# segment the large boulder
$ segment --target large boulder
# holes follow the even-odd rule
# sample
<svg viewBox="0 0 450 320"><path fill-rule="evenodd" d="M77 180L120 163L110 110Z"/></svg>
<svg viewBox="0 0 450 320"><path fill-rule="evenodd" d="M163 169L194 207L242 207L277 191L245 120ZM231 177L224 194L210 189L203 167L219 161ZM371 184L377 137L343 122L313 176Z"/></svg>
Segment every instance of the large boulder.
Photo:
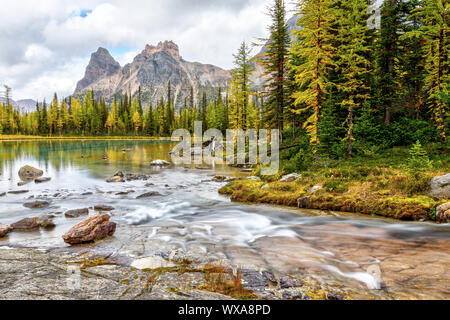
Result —
<svg viewBox="0 0 450 320"><path fill-rule="evenodd" d="M39 169L27 165L21 168L20 168L18 173L20 178L28 179L32 179L40 177L43 175L43 171Z"/></svg>
<svg viewBox="0 0 450 320"><path fill-rule="evenodd" d="M33 217L29 218L25 218L19 221L12 224L11 223L11 228L14 230L30 230L35 229L40 227L40 221L39 217Z"/></svg>
<svg viewBox="0 0 450 320"><path fill-rule="evenodd" d="M450 173L442 176L437 176L432 179L430 185L431 187L430 196L441 199L450 199Z"/></svg>
<svg viewBox="0 0 450 320"><path fill-rule="evenodd" d="M436 210L436 221L440 223L446 223L450 222L450 202L448 202L437 207Z"/></svg>
<svg viewBox="0 0 450 320"><path fill-rule="evenodd" d="M116 229L116 223L110 221L110 216L106 214L100 214L91 217L79 223L72 228L65 234L63 236L63 240L67 243L72 245L76 244L80 244L87 243L102 239L108 236L112 236Z"/></svg>
<svg viewBox="0 0 450 320"><path fill-rule="evenodd" d="M10 232L13 230L10 226L5 225L1 223L0 224L0 238L4 237L5 236Z"/></svg>

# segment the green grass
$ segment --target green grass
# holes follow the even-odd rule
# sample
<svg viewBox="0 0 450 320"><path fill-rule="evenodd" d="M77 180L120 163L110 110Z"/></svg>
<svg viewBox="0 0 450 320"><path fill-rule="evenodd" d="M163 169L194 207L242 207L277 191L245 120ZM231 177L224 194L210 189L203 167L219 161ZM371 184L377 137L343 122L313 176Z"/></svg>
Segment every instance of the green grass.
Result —
<svg viewBox="0 0 450 320"><path fill-rule="evenodd" d="M381 152L374 156L358 156L350 160L335 160L323 159L317 162L311 162L307 169L295 171L302 174L302 178L294 182L286 183L279 182L279 178L284 174L289 173L293 170L287 170L286 162L293 160L282 160L281 167L285 169L275 176L261 176L263 182L253 182L244 180L232 182L221 189L220 193L230 195L233 201L253 203L262 203L291 206L297 206L297 199L308 196L307 208L359 213L386 217L404 220L433 220L433 211L439 205L450 200L437 200L428 196L431 180L434 176L446 174L450 165L450 157L445 153L439 153L430 145L428 149L434 167L421 171L419 175L410 175L406 166L409 153L409 148L395 148ZM309 194L308 189L319 184L322 189L313 194ZM265 184L269 184L268 188L260 189ZM258 167L253 174L259 174Z"/></svg>

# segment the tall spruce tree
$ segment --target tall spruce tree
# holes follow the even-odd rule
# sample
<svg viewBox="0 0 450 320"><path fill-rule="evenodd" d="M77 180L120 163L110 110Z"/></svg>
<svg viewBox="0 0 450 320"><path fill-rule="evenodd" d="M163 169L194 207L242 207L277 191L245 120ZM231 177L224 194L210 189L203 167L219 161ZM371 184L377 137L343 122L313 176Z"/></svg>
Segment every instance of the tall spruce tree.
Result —
<svg viewBox="0 0 450 320"><path fill-rule="evenodd" d="M290 39L288 28L286 21L286 10L283 0L273 0L273 4L269 7L268 12L272 22L269 28L270 35L269 39L262 39L267 41L266 50L263 54L260 60L265 70L265 77L269 80L267 81L268 91L268 96L265 102L265 110L264 119L268 127L279 129L281 134L284 128L284 123L285 119L284 114L287 107L289 98L288 93L288 63Z"/></svg>
<svg viewBox="0 0 450 320"><path fill-rule="evenodd" d="M246 129L247 123L247 112L251 87L250 79L250 75L254 70L254 66L250 59L251 49L244 40L238 50L237 54L234 55L234 61L235 67L232 74L239 87L240 94L242 95L242 99L240 101L241 104L238 106L240 110L239 114L240 114L239 124L241 129Z"/></svg>
<svg viewBox="0 0 450 320"><path fill-rule="evenodd" d="M337 88L343 93L343 99L340 104L348 110L347 122L348 128L347 135L345 139L347 143L347 154L348 158L352 157L353 144L354 138L353 130L355 114L356 109L358 108L370 98L368 81L367 77L371 69L371 63L368 59L368 52L370 48L368 44L369 29L367 25L368 15L368 4L367 0L349 0L345 1L340 1L336 7L336 17L339 22L336 30L338 47L336 54L336 59L337 68L340 72L340 81Z"/></svg>
<svg viewBox="0 0 450 320"><path fill-rule="evenodd" d="M320 142L319 133L319 124L321 111L325 103L328 87L332 85L329 76L330 69L335 65L333 59L337 50L334 45L336 35L333 29L336 19L336 15L332 0L300 0L298 7L298 13L300 17L296 23L302 28L294 31L295 38L291 49L291 53L295 60L301 62L290 67L295 71L294 80L298 88L293 94L294 104L301 107L294 112L298 113L309 112L309 116L304 124L304 126L310 136L310 142L315 153L316 161L319 157L319 146Z"/></svg>

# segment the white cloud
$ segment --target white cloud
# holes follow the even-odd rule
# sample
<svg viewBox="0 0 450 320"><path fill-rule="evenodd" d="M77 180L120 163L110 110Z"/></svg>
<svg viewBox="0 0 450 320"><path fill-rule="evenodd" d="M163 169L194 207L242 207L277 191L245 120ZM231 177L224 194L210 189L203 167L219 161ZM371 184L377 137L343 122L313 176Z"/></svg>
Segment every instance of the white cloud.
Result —
<svg viewBox="0 0 450 320"><path fill-rule="evenodd" d="M33 98L41 100L45 98L50 99L55 91L61 96L72 94L77 82L83 75L91 53L101 46L111 50L118 47L129 49L115 57L122 65L131 62L135 55L143 49L147 43L154 44L164 40L173 40L179 45L182 57L186 60L214 64L224 68L232 68L232 56L242 40L253 42L258 38L265 36L268 19L265 8L274 0L167 0L163 1L127 0L83 0L74 2L70 0L41 0L38 4L31 0L7 0L2 5L2 16L0 23L0 84L6 83L13 88L13 99Z"/></svg>

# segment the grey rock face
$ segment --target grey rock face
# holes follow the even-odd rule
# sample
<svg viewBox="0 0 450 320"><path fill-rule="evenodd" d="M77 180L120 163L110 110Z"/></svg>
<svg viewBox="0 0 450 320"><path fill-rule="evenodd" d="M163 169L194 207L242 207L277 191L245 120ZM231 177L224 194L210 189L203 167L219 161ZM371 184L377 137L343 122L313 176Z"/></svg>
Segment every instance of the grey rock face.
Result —
<svg viewBox="0 0 450 320"><path fill-rule="evenodd" d="M120 64L114 59L106 49L100 47L97 51L91 55L91 59L86 69L84 78L77 83L76 92L80 91L86 88L101 78L110 76L118 72L121 68Z"/></svg>

